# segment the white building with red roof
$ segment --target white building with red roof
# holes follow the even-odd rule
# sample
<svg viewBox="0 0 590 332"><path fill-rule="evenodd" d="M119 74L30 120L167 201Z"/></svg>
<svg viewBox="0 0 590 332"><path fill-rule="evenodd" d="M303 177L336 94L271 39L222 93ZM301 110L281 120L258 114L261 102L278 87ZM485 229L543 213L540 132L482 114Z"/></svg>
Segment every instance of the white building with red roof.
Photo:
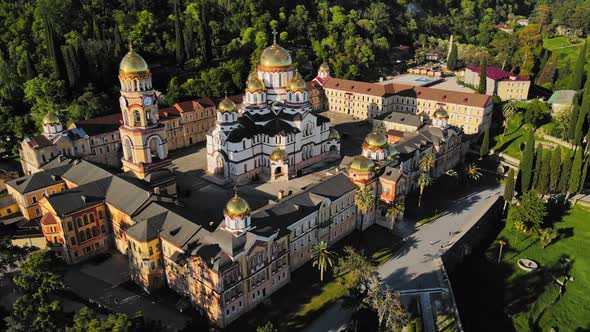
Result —
<svg viewBox="0 0 590 332"><path fill-rule="evenodd" d="M531 81L526 78L510 72L506 71L494 66L488 66L487 69L486 94L499 96L503 100L527 100ZM464 78L464 82L478 87L480 78L479 79L480 68L477 66L470 66L465 69Z"/></svg>

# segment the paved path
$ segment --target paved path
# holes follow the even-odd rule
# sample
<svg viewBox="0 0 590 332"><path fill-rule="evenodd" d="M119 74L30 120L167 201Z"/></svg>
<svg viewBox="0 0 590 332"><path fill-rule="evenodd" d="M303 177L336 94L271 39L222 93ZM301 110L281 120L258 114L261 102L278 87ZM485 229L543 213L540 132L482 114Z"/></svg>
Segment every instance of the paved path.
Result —
<svg viewBox="0 0 590 332"><path fill-rule="evenodd" d="M434 288L446 288L446 284L442 284L438 271L434 266L433 259L439 256L457 239L461 237L496 201L501 195L501 187L494 187L470 194L454 202L452 206L447 213L432 223L421 226L412 234L406 237L407 242L389 261L379 267L379 272L383 283L398 291L415 289ZM353 311L347 311L342 308L340 302L336 304L311 323L304 331L310 332L321 331L329 332L342 330L350 319Z"/></svg>

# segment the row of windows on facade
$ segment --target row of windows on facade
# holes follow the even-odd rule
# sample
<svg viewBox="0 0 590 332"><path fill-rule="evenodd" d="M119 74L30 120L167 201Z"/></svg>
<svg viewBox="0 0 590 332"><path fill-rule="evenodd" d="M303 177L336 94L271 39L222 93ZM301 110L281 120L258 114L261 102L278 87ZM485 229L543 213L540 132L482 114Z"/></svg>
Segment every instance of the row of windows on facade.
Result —
<svg viewBox="0 0 590 332"><path fill-rule="evenodd" d="M33 194L30 196L33 204L34 204L38 203L38 199L37 194ZM40 197L43 195L52 195L56 193L56 191L55 190L51 190L48 194L48 192L43 193L45 194L40 194L39 198ZM64 192L66 188L64 187L63 187L59 190L62 192Z"/></svg>
<svg viewBox="0 0 590 332"><path fill-rule="evenodd" d="M102 138L102 142L100 142L101 140L98 136L96 139L96 143L99 144L103 144L108 143L108 137L104 136L106 137ZM111 140L114 141L119 139L119 134L117 134L113 133L112 135L111 133ZM90 140L90 145L93 146L95 142L93 137Z"/></svg>
<svg viewBox="0 0 590 332"><path fill-rule="evenodd" d="M81 243L92 239L98 236L98 229L94 225L91 229L89 228L84 231L80 231L78 234L78 242ZM70 241L72 245L76 245L76 238L71 236ZM101 233L106 233L106 229L104 225L101 225Z"/></svg>
<svg viewBox="0 0 590 332"><path fill-rule="evenodd" d="M128 246L129 248L133 248L133 251L138 252L136 253L142 254L141 246L137 246L135 241L128 240ZM149 256L152 256L154 253L154 247L150 246L148 246L148 252ZM155 246L155 250L156 252L160 252L161 248L160 243L157 243Z"/></svg>

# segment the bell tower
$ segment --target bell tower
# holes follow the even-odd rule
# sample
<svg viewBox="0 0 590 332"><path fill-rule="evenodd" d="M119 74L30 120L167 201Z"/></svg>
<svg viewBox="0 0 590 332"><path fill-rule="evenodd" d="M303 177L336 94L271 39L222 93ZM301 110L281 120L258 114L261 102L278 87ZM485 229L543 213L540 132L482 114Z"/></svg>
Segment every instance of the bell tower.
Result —
<svg viewBox="0 0 590 332"><path fill-rule="evenodd" d="M152 79L150 71L146 62L139 54L135 53L130 45L130 50L121 61L119 69L119 78L121 87L119 100L122 113L123 124L120 128L123 155L122 162L124 171L131 171L137 178L145 180L153 184L153 174L158 173L161 181L163 173L173 174L169 169L171 162L167 157L168 153L166 133L164 124L160 123L156 96L152 86Z"/></svg>

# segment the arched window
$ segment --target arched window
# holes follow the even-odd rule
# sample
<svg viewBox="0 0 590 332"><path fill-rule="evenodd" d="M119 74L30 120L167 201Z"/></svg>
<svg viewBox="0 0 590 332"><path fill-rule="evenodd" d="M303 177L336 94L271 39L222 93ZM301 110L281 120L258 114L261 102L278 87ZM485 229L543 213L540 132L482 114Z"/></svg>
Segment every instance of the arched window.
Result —
<svg viewBox="0 0 590 332"><path fill-rule="evenodd" d="M229 117L228 119L228 114L226 114L228 113L224 114L224 120L227 121L228 121Z"/></svg>
<svg viewBox="0 0 590 332"><path fill-rule="evenodd" d="M88 216L86 215L83 216L84 224L85 225L87 225L89 223L88 218Z"/></svg>
<svg viewBox="0 0 590 332"><path fill-rule="evenodd" d="M76 222L78 226L78 227L82 227L82 219L78 217L77 219L76 217Z"/></svg>
<svg viewBox="0 0 590 332"><path fill-rule="evenodd" d="M98 235L98 231L96 227L94 225L92 228L92 233L93 237L96 237Z"/></svg>
<svg viewBox="0 0 590 332"><path fill-rule="evenodd" d="M134 116L134 125L140 125L141 119L140 120L140 115L139 111L136 110L133 112Z"/></svg>
<svg viewBox="0 0 590 332"><path fill-rule="evenodd" d="M148 125L152 124L152 120L151 113L148 109L145 113L146 119Z"/></svg>
<svg viewBox="0 0 590 332"><path fill-rule="evenodd" d="M32 196L32 200L33 204L37 203L37 197L36 196Z"/></svg>
<svg viewBox="0 0 590 332"><path fill-rule="evenodd" d="M103 219L103 213L101 209L100 211L99 209L98 214L99 219Z"/></svg>
<svg viewBox="0 0 590 332"><path fill-rule="evenodd" d="M94 214L90 214L89 219L90 217L90 222L95 222Z"/></svg>
<svg viewBox="0 0 590 332"><path fill-rule="evenodd" d="M79 242L82 242L86 240L86 239L85 235L83 231L80 231L79 234Z"/></svg>
<svg viewBox="0 0 590 332"><path fill-rule="evenodd" d="M89 239L92 237L90 229L86 229L85 231L86 235L86 238Z"/></svg>

